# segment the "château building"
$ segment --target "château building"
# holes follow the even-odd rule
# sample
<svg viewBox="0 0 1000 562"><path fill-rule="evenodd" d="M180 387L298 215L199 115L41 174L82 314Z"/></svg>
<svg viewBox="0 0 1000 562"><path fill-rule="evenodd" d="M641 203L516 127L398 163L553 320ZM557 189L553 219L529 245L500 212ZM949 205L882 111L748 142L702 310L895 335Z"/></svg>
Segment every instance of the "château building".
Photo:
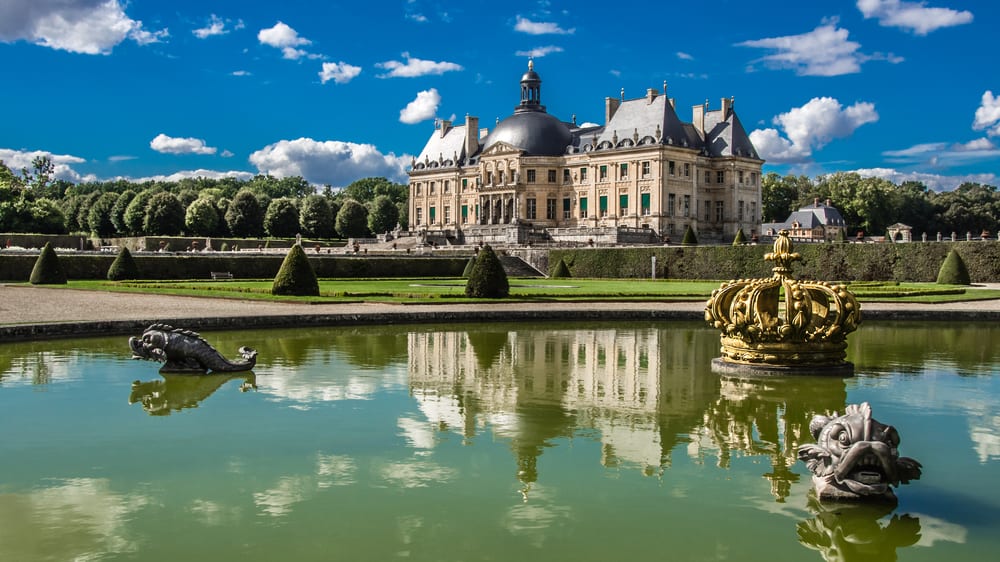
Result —
<svg viewBox="0 0 1000 562"><path fill-rule="evenodd" d="M409 229L428 237L439 236L458 243L510 243L592 241L607 243L656 243L673 238L677 241L689 225L702 241L730 241L741 228L747 236L760 232L761 172L762 162L735 112L734 99L723 99L719 109L710 110L708 104L693 106L691 122L683 122L677 115L674 101L653 87L638 99L606 98L604 125L567 123L548 113L541 101L541 79L530 60L520 83L520 102L512 115L498 122L492 131L480 127L478 117L466 116L464 124L440 121L418 157L411 164L409 187Z"/></svg>

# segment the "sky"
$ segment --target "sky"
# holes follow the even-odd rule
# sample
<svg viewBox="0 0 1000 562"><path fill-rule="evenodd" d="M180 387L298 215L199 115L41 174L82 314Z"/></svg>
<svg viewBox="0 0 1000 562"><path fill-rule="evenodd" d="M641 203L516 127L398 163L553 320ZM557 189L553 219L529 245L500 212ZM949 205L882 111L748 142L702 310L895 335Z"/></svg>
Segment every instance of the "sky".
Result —
<svg viewBox="0 0 1000 562"><path fill-rule="evenodd" d="M1000 3L991 0L659 1L466 1L459 3L424 0L317 1L173 0L0 0L0 159L16 171L40 154L53 158L58 178L73 181L269 175L300 175L313 184L341 187L361 177L382 176L401 182L440 118L461 122L471 114L487 129L511 114L520 99L519 82L530 57L542 79L542 103L560 119L603 124L605 97L637 98L665 83L682 120L691 121L691 106L707 103L715 110L729 97L770 173L816 176L845 170L900 182L918 179L934 190L951 190L966 180L1000 185L1000 62L995 55Z"/></svg>

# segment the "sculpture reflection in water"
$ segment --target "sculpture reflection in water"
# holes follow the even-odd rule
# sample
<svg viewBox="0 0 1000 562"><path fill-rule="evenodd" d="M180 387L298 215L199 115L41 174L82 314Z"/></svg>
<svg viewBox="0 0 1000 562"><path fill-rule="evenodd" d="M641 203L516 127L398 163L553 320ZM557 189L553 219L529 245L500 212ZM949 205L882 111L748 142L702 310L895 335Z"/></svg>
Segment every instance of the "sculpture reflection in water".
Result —
<svg viewBox="0 0 1000 562"><path fill-rule="evenodd" d="M761 476L769 481L774 498L782 503L799 477L792 469L798 447L810 441L809 424L816 410L842 409L847 396L844 379L787 377L747 379L711 376L703 359L714 354L718 339L710 331L649 328L614 329L577 327L543 330L512 329L501 331L410 333L409 367L411 391L429 421L445 431L455 431L469 440L488 425L497 436L508 439L524 494L539 477L539 457L558 440L585 432L601 440L600 463L609 468L635 466L646 476L660 476L672 464L671 455L686 454L698 462L714 456L719 467L728 469L734 455L769 457L771 468Z"/></svg>
<svg viewBox="0 0 1000 562"><path fill-rule="evenodd" d="M203 401L230 380L239 379L243 381L239 387L241 393L257 389L256 376L252 373L242 373L238 374L210 374L194 377L186 375L162 374L163 380L133 381L128 402L132 404L139 402L147 413L156 416L164 416L189 408L196 408Z"/></svg>
<svg viewBox="0 0 1000 562"><path fill-rule="evenodd" d="M797 533L800 544L818 551L827 562L865 562L896 561L898 549L914 545L921 539L921 525L918 517L907 514L894 514L888 519L883 519L895 509L891 503L861 504L822 504L814 495L810 494L807 508L814 517L797 523Z"/></svg>

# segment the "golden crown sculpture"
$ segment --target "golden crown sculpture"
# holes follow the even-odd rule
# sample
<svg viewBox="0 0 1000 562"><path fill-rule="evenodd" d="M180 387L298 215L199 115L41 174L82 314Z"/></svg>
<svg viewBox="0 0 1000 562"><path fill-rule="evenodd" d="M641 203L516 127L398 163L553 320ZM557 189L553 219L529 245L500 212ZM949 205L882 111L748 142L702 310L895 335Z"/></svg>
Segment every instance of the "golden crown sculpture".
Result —
<svg viewBox="0 0 1000 562"><path fill-rule="evenodd" d="M791 275L790 263L801 259L800 254L792 252L792 243L786 230L781 230L771 251L763 259L775 262L772 277L764 279L747 279L731 281L714 290L706 305L705 316L708 323L721 331L721 357L712 363L725 369L734 366L751 369L755 367L782 372L793 371L852 370L853 366L846 361L847 335L856 329L861 320L860 306L854 295L842 284L794 279Z"/></svg>

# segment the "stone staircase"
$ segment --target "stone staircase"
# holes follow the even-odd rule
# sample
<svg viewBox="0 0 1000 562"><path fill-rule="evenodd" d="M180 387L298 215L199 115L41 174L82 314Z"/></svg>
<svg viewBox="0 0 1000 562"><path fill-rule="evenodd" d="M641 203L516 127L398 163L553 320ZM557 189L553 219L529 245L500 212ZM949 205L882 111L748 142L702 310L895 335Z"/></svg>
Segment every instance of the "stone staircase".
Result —
<svg viewBox="0 0 1000 562"><path fill-rule="evenodd" d="M546 275L535 268L519 257L507 255L497 255L508 277L545 277Z"/></svg>

